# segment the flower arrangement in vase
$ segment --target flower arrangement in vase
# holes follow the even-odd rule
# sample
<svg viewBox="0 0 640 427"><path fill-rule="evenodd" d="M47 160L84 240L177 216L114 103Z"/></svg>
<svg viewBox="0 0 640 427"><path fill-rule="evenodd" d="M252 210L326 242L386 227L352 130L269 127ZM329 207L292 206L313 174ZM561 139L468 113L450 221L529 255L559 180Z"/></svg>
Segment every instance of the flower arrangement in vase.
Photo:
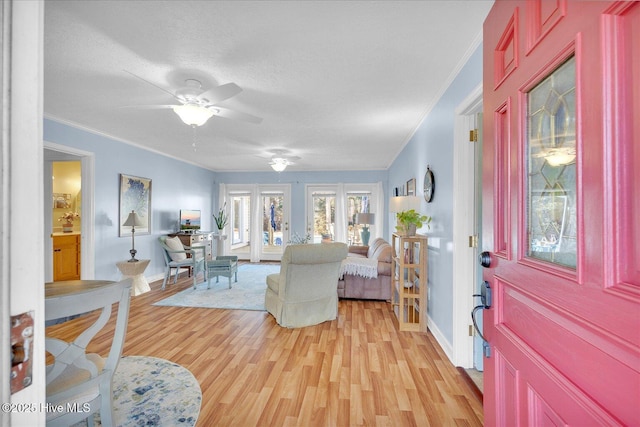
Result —
<svg viewBox="0 0 640 427"><path fill-rule="evenodd" d="M220 233L223 229L224 229L228 222L228 216L226 213L226 202L225 202L222 208L219 209L218 215L214 214L213 215L214 220L217 228Z"/></svg>
<svg viewBox="0 0 640 427"><path fill-rule="evenodd" d="M396 213L397 224L396 227L397 232L401 235L412 236L416 234L416 230L420 228L425 224L430 228L429 222L433 219L429 216L423 215L413 209Z"/></svg>
<svg viewBox="0 0 640 427"><path fill-rule="evenodd" d="M70 212L66 212L58 218L59 223L60 222L64 221L63 225L63 232L72 232L73 230L73 221L80 218L80 215L76 212L68 211Z"/></svg>

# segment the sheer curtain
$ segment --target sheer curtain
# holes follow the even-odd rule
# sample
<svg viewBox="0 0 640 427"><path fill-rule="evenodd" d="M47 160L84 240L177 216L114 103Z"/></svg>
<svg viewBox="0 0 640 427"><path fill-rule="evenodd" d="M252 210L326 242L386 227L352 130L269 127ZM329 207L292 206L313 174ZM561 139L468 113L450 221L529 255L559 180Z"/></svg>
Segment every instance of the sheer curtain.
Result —
<svg viewBox="0 0 640 427"><path fill-rule="evenodd" d="M383 215L385 211L384 208L384 193L383 186L382 182L377 182L375 192L375 226L371 237L374 238L383 237L383 233L384 221Z"/></svg>
<svg viewBox="0 0 640 427"><path fill-rule="evenodd" d="M336 195L335 218L335 235L334 240L337 242L341 242L348 243L347 206L347 195L345 191L345 187L343 183L336 184Z"/></svg>
<svg viewBox="0 0 640 427"><path fill-rule="evenodd" d="M262 240L262 213L260 201L260 192L257 184L252 186L251 193L251 211L250 246L250 262L260 262L260 255Z"/></svg>
<svg viewBox="0 0 640 427"><path fill-rule="evenodd" d="M218 204L218 208L214 210L215 215L218 215L219 211L224 205L227 200L226 187L225 183L220 183L219 185ZM228 236L226 240L223 240L224 252L225 254L229 254L231 237L232 233L229 233L230 228L233 225L229 222L225 225L225 229L220 231L221 234L225 234ZM211 230L217 233L217 227L214 220L212 215L211 219L212 223ZM227 206L226 211L227 216L229 213L230 206ZM212 245L216 245L218 241L214 241Z"/></svg>

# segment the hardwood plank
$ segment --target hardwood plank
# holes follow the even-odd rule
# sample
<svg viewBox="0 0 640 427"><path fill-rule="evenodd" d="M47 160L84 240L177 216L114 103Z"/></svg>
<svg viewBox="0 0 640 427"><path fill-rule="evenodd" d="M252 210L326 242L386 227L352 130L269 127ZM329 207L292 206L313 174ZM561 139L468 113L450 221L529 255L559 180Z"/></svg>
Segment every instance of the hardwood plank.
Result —
<svg viewBox="0 0 640 427"><path fill-rule="evenodd" d="M176 283L160 291L161 281L152 283L150 292L132 298L124 355L147 355L171 360L189 369L200 383L203 396L198 426L303 425L307 426L348 425L448 425L481 426L483 422L482 404L444 354L430 333L399 332L389 305L380 301L340 300L338 320L306 328L294 329L280 328L268 312L152 306L154 302L190 287L192 282L185 274ZM96 318L94 314L48 328L46 334L66 339L75 335L78 325ZM107 354L106 341L102 332L89 346L89 351ZM106 333L114 328L110 321Z"/></svg>

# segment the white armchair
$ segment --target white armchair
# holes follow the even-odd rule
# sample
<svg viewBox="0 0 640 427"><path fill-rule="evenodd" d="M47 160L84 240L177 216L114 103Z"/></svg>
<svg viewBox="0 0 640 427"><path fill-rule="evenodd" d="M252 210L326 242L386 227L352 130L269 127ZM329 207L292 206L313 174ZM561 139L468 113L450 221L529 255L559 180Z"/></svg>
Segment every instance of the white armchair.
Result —
<svg viewBox="0 0 640 427"><path fill-rule="evenodd" d="M207 280L207 273L205 268L206 250L205 246L184 246L178 237L159 236L159 241L163 249L163 253L166 267L164 281L163 279L162 289L165 289L166 284L171 275L171 269L176 269L174 280L175 285L180 268L190 268L193 278L193 287L196 288L197 278L198 271L202 271L205 277L204 280Z"/></svg>
<svg viewBox="0 0 640 427"><path fill-rule="evenodd" d="M338 303L337 286L341 262L346 258L348 250L345 243L324 243L322 244L310 244L288 245L283 255L279 274L272 274L267 277L267 288L265 296L265 306L268 312L272 314L279 325L291 328L309 326L336 319L338 311Z"/></svg>

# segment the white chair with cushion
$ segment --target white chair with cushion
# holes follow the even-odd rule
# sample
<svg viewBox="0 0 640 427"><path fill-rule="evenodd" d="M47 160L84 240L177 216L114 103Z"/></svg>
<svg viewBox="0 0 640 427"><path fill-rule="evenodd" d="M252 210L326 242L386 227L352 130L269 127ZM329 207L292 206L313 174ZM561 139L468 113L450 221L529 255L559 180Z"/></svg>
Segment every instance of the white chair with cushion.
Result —
<svg viewBox="0 0 640 427"><path fill-rule="evenodd" d="M203 246L184 246L181 241L177 236L172 237L164 236L160 236L159 240L162 247L166 266L165 275L161 289L165 289L166 284L171 275L171 269L176 269L174 280L174 285L177 281L178 275L180 268L189 268L193 276L193 287L196 288L197 278L198 271L203 271L206 281L207 275L205 267L206 248Z"/></svg>
<svg viewBox="0 0 640 427"><path fill-rule="evenodd" d="M53 288L46 291L54 294L45 298L45 320L67 319L97 310L101 310L99 317L93 322L78 323L79 327L86 325L78 336L71 342L47 336L45 342L46 351L55 358L54 363L46 367L46 402L51 407L62 407L64 411L47 411L46 418L47 426L69 426L86 419L89 426L93 426L93 414L100 412L101 426L108 427L115 425L112 404L112 379L119 362L124 344L128 320L131 290L131 278L119 282L83 281L55 282L51 284ZM86 354L86 347L96 335L109 321L114 303L118 305L117 315L110 349L106 359L97 354Z"/></svg>
<svg viewBox="0 0 640 427"><path fill-rule="evenodd" d="M265 298L265 306L268 312L272 314L279 325L292 328L314 325L337 318L338 306L337 284L342 260L346 258L348 250L345 243L323 243L321 244L296 244L287 246L283 255L279 274L272 274L267 277L267 288Z"/></svg>

